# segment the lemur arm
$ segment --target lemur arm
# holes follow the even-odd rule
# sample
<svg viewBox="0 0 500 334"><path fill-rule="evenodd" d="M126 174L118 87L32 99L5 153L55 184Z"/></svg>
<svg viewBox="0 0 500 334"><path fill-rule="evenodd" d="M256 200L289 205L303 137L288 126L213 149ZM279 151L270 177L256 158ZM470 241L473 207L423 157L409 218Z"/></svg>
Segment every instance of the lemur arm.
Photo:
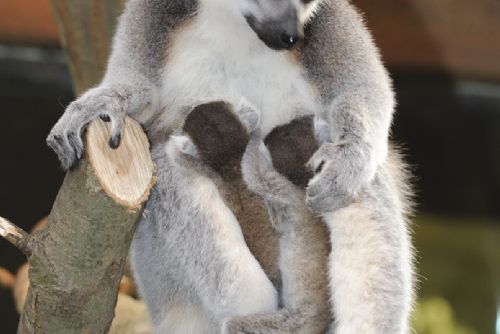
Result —
<svg viewBox="0 0 500 334"><path fill-rule="evenodd" d="M259 136L254 134L251 138L241 162L242 176L248 188L255 193L264 199L270 215L270 218L275 228L281 231L288 225L293 225L300 224L304 219L304 215L307 215L309 211L304 201L304 191L278 172L273 165L270 153L264 143Z"/></svg>
<svg viewBox="0 0 500 334"><path fill-rule="evenodd" d="M317 88L324 106L323 117L331 125L333 142L322 146L309 162L312 170L322 170L310 183L308 190L308 203L313 211L320 214L348 205L362 186L372 180L379 165L385 158L387 153L389 129L395 104L390 79L380 59L380 55L363 23L361 16L347 0L325 0L317 17L313 18L305 30L305 42L301 56L309 78Z"/></svg>
<svg viewBox="0 0 500 334"><path fill-rule="evenodd" d="M259 136L254 134L250 139L242 159L241 165L242 175L245 182L250 190L268 201L283 204L289 203L299 205L303 200L302 192L289 180L274 169L270 153L264 143Z"/></svg>
<svg viewBox="0 0 500 334"><path fill-rule="evenodd" d="M125 10L119 21L106 74L101 84L85 93L68 107L64 114L52 130L47 139L47 143L57 154L64 169L69 169L82 157L84 149L81 133L83 128L91 121L100 116L104 119L111 122L111 133L110 146L114 147L119 146L124 116L137 114L153 103L157 83L167 54L168 40L172 32L180 24L197 11L197 0L129 0Z"/></svg>

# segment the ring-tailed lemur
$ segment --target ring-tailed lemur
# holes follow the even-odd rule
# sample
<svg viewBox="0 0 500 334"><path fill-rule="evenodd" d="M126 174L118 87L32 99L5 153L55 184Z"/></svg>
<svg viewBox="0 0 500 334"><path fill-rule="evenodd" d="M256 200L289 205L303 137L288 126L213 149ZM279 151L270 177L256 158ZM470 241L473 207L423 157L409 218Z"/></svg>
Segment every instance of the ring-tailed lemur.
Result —
<svg viewBox="0 0 500 334"><path fill-rule="evenodd" d="M286 333L323 334L332 322L327 273L327 261L329 253L329 240L325 225L318 219L314 219L306 205L304 191L274 170L269 153L259 155L259 143L263 143L258 136L254 134L246 152L243 164L248 186L266 200L272 223L279 235L279 258L272 259L280 265L282 287L280 311L270 313L226 319L224 333L250 333L259 334ZM170 150L171 160L175 162L194 178L204 176L214 180L225 201L231 208L235 198L251 198L250 190L245 187L240 166L242 157L249 139L248 135L257 125L258 115L247 108L236 109L234 116L232 106L222 103L212 103L196 107L188 116L184 128L185 136L173 136L172 141L178 146L178 151ZM266 140L275 154L274 158L279 161L279 166L286 166L285 174L305 187L308 175L305 164L318 147L314 134L311 118L297 120L273 130ZM245 127L241 126L238 118L242 120ZM294 173L286 173L292 169Z"/></svg>
<svg viewBox="0 0 500 334"><path fill-rule="evenodd" d="M411 248L403 213L402 196L396 187L398 167L386 168L394 160L388 148L388 134L394 108L394 98L390 81L375 46L358 13L347 0L129 0L120 20L106 74L101 84L90 90L69 106L48 137L48 143L56 151L65 169L73 166L83 155L82 129L89 121L105 114L111 121L111 146L118 146L124 114L129 114L142 122L154 144L181 128L188 111L203 101L223 100L235 104L244 96L260 113L260 128L264 136L277 127L303 115L304 111L320 115L328 122L332 130L332 142L322 145L309 162L319 172L308 184L305 200L314 213L329 221L333 249L331 267L334 312L338 333L402 333L407 330L412 291ZM245 243L235 218L217 220L216 215L232 216L212 181L196 184L182 178L162 148L155 147L153 154L157 164L159 182L147 204L152 214L140 223L133 250L138 281L158 328L169 328L170 332L207 332L210 326L217 326L222 318L271 311L277 307L276 292ZM221 223L209 233L197 233L195 227L187 228L194 215L211 217ZM166 264L184 269L171 277L161 269ZM197 287L186 295L185 285ZM375 183L374 187L366 195L366 187ZM187 271L193 276L180 276ZM205 205L208 198L213 205Z"/></svg>

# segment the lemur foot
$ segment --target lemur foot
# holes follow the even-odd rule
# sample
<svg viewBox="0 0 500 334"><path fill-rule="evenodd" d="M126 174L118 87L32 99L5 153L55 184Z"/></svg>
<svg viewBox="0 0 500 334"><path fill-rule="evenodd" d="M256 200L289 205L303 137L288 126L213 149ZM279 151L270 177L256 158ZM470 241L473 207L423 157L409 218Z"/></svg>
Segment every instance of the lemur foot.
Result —
<svg viewBox="0 0 500 334"><path fill-rule="evenodd" d="M339 144L327 143L322 145L318 151L312 156L307 165L316 175L309 183L306 194L306 200L309 207L314 214L320 215L335 211L349 205L353 202L363 185L367 184L370 180L370 174L368 154L360 148L350 144Z"/></svg>
<svg viewBox="0 0 500 334"><path fill-rule="evenodd" d="M82 158L84 151L84 144L82 138L82 131L87 124L100 116L105 122L111 122L111 137L109 143L110 147L115 148L119 146L121 139L121 132L124 120L124 116L130 107L131 99L131 93L126 89L119 89L98 87L88 91L78 99L69 105L65 112L51 131L47 139L47 143L55 152L58 156L63 168L66 170L72 168Z"/></svg>

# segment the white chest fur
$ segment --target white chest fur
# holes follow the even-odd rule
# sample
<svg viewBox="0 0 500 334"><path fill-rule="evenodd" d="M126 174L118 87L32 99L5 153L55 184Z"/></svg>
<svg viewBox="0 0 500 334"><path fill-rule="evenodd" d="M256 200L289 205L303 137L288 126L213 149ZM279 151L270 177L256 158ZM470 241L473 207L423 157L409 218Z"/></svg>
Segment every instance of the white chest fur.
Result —
<svg viewBox="0 0 500 334"><path fill-rule="evenodd" d="M223 10L217 0L202 0L198 14L194 19L181 28L173 40L167 55L167 62L164 69L160 97L162 112L160 120L166 126L175 126L183 120L185 110L200 103L216 100L223 100L233 103L239 103L242 97L249 101L261 114L261 128L264 135L278 125L284 124L298 116L315 113L318 107L313 88L306 80L301 66L286 52L278 52L270 49L261 42L245 21L242 15L229 9Z"/></svg>

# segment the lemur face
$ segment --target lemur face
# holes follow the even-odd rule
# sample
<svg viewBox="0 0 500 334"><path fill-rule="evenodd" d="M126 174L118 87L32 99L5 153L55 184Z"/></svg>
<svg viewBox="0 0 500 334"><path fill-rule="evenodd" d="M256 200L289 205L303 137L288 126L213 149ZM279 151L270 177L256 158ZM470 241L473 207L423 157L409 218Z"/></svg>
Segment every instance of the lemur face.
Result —
<svg viewBox="0 0 500 334"><path fill-rule="evenodd" d="M238 0L241 12L250 26L264 43L269 47L276 50L291 49L303 36L304 25L313 14L320 0Z"/></svg>

